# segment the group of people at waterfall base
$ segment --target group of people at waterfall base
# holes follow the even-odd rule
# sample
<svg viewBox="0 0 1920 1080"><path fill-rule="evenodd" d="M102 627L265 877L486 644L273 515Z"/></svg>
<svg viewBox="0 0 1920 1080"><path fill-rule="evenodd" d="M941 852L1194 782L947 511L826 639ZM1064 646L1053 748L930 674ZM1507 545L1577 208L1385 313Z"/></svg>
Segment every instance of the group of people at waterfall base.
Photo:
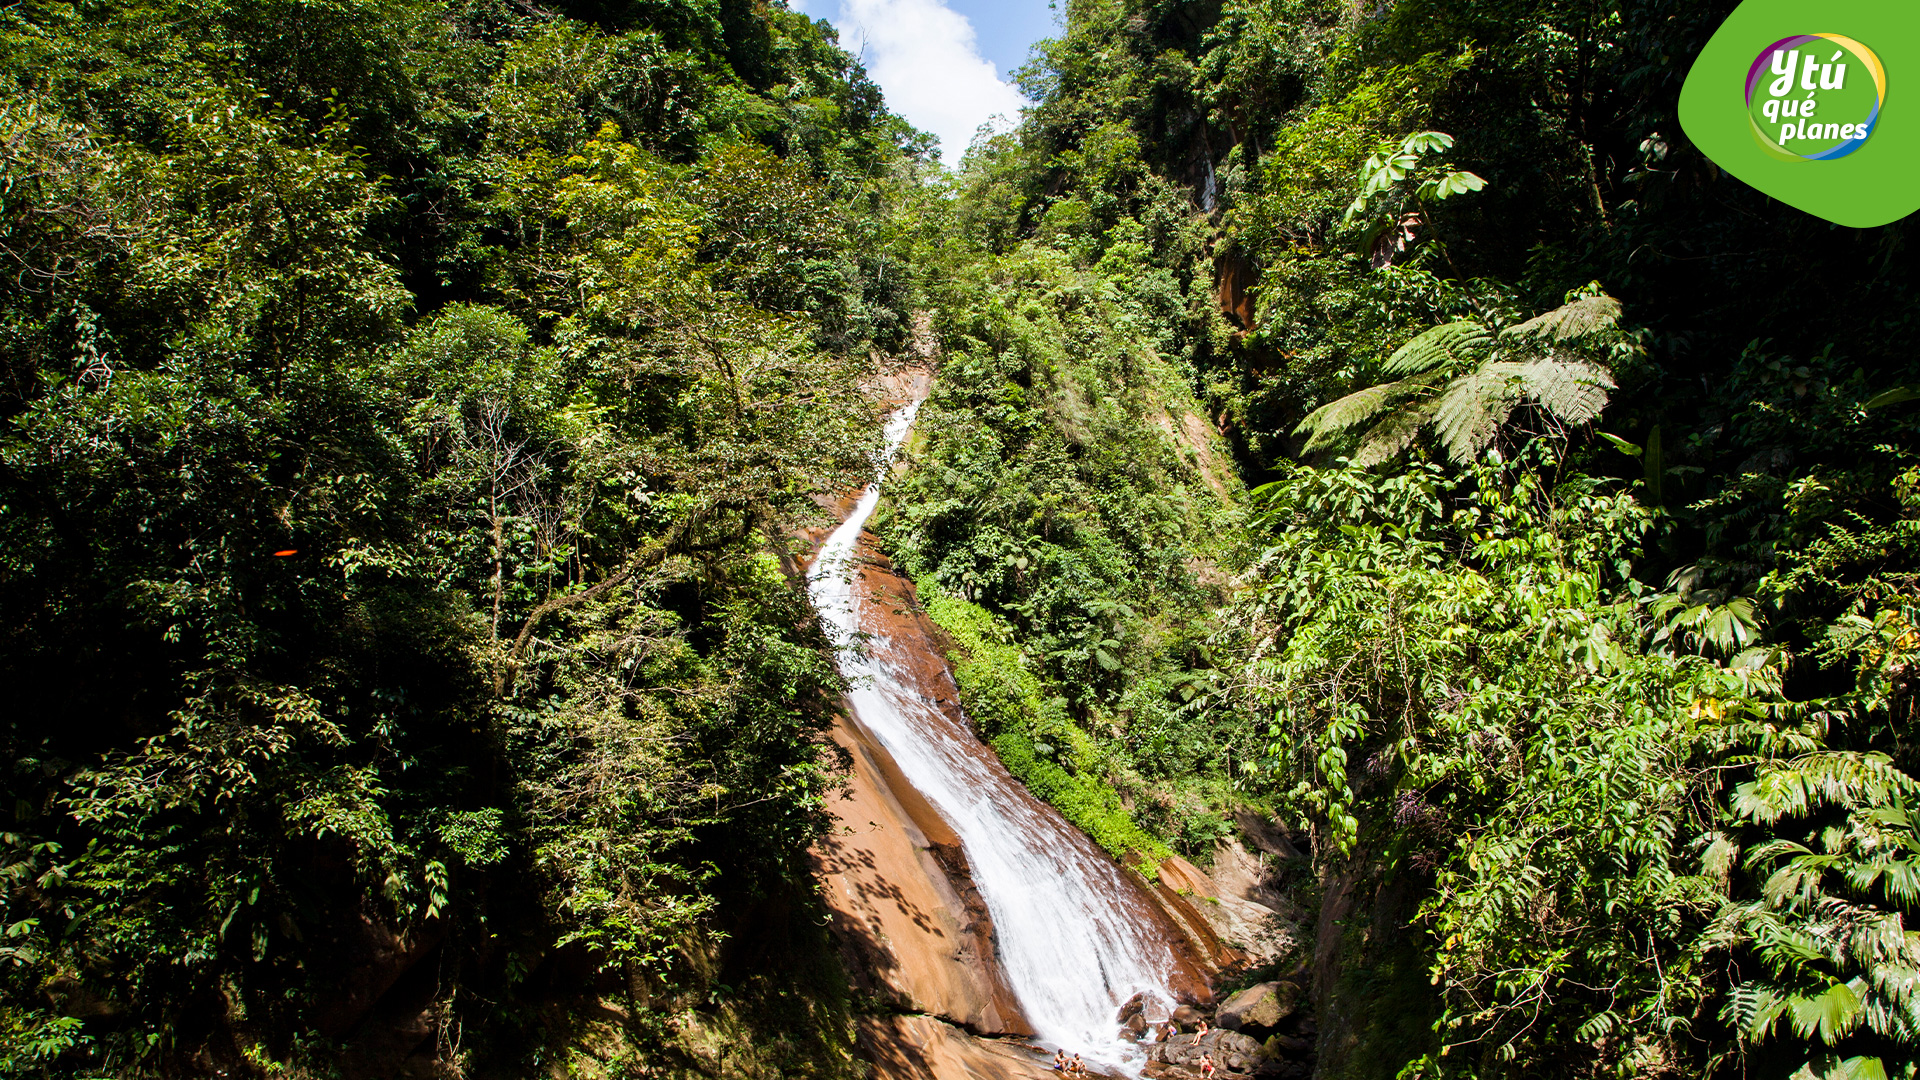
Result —
<svg viewBox="0 0 1920 1080"><path fill-rule="evenodd" d="M1069 1058L1064 1049L1056 1050L1052 1066L1053 1070L1071 1076L1087 1076L1087 1070L1078 1052ZM1209 1052L1203 1052L1199 1062L1199 1068L1203 1077L1210 1078L1215 1075L1216 1065ZM1176 1025L1170 1019L1160 1027L1157 1042L1165 1042L1178 1032ZM1201 1019L1192 1040L1197 1044L1211 1029L1206 1021Z"/></svg>

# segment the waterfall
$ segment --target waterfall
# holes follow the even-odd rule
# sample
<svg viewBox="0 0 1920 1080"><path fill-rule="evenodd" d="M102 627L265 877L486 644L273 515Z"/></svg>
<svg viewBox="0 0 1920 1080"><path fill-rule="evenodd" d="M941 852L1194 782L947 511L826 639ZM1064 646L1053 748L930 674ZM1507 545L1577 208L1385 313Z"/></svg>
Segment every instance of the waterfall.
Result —
<svg viewBox="0 0 1920 1080"><path fill-rule="evenodd" d="M839 666L851 685L847 700L855 720L886 748L909 783L928 800L958 835L993 923L1002 970L1038 1040L1135 1075L1143 1057L1133 1044L1118 1037L1117 1009L1136 992L1147 994L1150 1013L1164 1016L1175 1000L1168 984L1178 962L1156 911L1120 868L1053 809L1032 796L968 727L926 700L889 652L889 642L877 637L861 640L855 553L858 539L881 494L879 480L866 488L848 519L829 536L808 574L811 597L839 648ZM899 410L887 423L885 461L890 462L910 431L918 402Z"/></svg>

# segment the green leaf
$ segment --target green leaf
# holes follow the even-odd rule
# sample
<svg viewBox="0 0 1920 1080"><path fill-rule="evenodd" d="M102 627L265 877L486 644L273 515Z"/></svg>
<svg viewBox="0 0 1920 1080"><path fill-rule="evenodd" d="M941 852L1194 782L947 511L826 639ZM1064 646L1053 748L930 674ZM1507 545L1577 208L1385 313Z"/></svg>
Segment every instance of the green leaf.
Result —
<svg viewBox="0 0 1920 1080"><path fill-rule="evenodd" d="M1599 435L1625 454L1637 458L1641 457L1644 449L1640 446L1606 432L1598 432Z"/></svg>
<svg viewBox="0 0 1920 1080"><path fill-rule="evenodd" d="M1920 399L1920 387L1903 385L1882 392L1863 403L1862 409L1874 409L1889 405Z"/></svg>
<svg viewBox="0 0 1920 1080"><path fill-rule="evenodd" d="M1832 1045L1858 1025L1864 1014L1864 1004L1856 990L1848 983L1834 982L1821 993L1813 997L1796 996L1788 1001L1788 1014L1795 1031L1803 1037L1815 1035L1827 1045Z"/></svg>
<svg viewBox="0 0 1920 1080"><path fill-rule="evenodd" d="M1303 452L1311 453L1327 447L1339 433L1375 418L1398 402L1430 391L1436 381L1426 375L1371 387L1351 394L1318 408L1296 427L1295 433L1312 435Z"/></svg>

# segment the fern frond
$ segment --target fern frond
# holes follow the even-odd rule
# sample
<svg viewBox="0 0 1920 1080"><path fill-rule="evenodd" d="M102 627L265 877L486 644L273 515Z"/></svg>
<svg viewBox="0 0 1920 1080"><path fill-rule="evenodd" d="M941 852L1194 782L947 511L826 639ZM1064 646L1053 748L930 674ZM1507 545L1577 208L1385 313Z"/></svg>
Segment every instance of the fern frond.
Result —
<svg viewBox="0 0 1920 1080"><path fill-rule="evenodd" d="M1619 301L1610 296L1602 294L1581 298L1501 332L1504 338L1543 337L1558 341L1577 339L1614 327L1622 314L1622 307Z"/></svg>
<svg viewBox="0 0 1920 1080"><path fill-rule="evenodd" d="M1541 358L1525 365L1520 375L1526 394L1552 415L1568 425L1584 424L1598 417L1608 402L1608 391L1618 386L1609 374L1598 366L1583 362Z"/></svg>
<svg viewBox="0 0 1920 1080"><path fill-rule="evenodd" d="M1423 428L1433 420L1437 409L1437 399L1429 398L1411 407L1392 411L1363 436L1352 458L1352 463L1359 468L1369 468L1395 458L1411 444Z"/></svg>
<svg viewBox="0 0 1920 1080"><path fill-rule="evenodd" d="M1470 320L1462 320L1432 328L1418 335L1394 352L1381 366L1385 374L1407 374L1434 370L1456 361L1471 361L1483 355L1494 338L1481 324Z"/></svg>
<svg viewBox="0 0 1920 1080"><path fill-rule="evenodd" d="M1309 434L1313 436L1302 450L1308 454L1325 448L1342 432L1376 418L1383 412L1401 401L1430 389L1434 380L1426 376L1417 376L1360 390L1322 406L1307 417L1295 428L1295 434Z"/></svg>
<svg viewBox="0 0 1920 1080"><path fill-rule="evenodd" d="M1492 362L1450 383L1436 401L1435 429L1450 459L1459 466L1469 463L1490 443L1499 426L1505 422L1519 399L1518 382L1523 364L1510 362Z"/></svg>

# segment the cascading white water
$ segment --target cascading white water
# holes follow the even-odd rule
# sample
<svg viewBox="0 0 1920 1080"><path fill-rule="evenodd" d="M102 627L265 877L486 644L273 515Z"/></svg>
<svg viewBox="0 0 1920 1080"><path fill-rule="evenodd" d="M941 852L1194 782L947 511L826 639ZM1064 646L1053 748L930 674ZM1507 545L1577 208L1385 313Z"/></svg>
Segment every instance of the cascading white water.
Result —
<svg viewBox="0 0 1920 1080"><path fill-rule="evenodd" d="M854 558L856 543L881 494L878 480L864 491L850 516L827 540L808 573L811 597L839 646L839 665L853 687L847 696L854 718L891 753L905 778L931 803L958 835L996 931L999 960L1022 1010L1040 1040L1132 1074L1142 1060L1134 1045L1117 1037L1116 1010L1134 993L1146 993L1152 1014L1168 1008L1175 999L1168 985L1178 962L1151 910L1115 865L1050 807L1032 797L970 730L924 699L878 639L861 647ZM890 462L911 429L918 402L899 410L887 423L885 460Z"/></svg>

